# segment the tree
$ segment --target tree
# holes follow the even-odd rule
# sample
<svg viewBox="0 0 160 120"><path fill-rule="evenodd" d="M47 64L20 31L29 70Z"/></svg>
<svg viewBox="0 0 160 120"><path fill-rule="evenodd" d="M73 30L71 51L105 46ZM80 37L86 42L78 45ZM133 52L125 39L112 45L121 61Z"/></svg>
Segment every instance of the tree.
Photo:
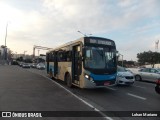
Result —
<svg viewBox="0 0 160 120"><path fill-rule="evenodd" d="M154 64L159 63L160 63L160 53L156 52L149 51L147 52L144 51L143 53L139 53L137 54L138 62L141 64L139 65L151 64L152 66L153 68L154 66Z"/></svg>
<svg viewBox="0 0 160 120"><path fill-rule="evenodd" d="M22 62L23 61L23 57L22 56L16 59L17 61L21 61Z"/></svg>

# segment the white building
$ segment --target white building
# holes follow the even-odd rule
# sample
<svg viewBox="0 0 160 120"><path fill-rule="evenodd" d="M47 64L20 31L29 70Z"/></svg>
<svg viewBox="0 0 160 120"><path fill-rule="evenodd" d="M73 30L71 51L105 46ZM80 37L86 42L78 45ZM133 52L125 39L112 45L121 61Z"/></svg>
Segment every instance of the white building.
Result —
<svg viewBox="0 0 160 120"><path fill-rule="evenodd" d="M11 60L11 50L8 48L2 45L1 47L0 45L0 64L4 64L10 62Z"/></svg>

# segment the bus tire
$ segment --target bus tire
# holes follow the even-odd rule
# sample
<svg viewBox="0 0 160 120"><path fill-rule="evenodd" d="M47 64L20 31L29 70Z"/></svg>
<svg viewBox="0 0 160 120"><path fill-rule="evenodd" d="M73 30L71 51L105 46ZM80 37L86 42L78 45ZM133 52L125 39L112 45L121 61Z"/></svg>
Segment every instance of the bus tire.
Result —
<svg viewBox="0 0 160 120"><path fill-rule="evenodd" d="M67 86L71 88L73 86L72 83L71 77L69 73L66 75L66 80Z"/></svg>

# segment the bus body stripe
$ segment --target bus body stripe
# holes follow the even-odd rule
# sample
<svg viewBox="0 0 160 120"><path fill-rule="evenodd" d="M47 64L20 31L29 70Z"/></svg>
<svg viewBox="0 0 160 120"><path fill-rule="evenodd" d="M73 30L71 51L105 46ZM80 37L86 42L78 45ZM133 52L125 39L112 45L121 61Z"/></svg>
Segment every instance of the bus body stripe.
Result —
<svg viewBox="0 0 160 120"><path fill-rule="evenodd" d="M91 72L90 77L91 77L95 80L94 81L102 80L100 81L105 80L111 80L116 79L116 74L106 75L96 75L92 73Z"/></svg>

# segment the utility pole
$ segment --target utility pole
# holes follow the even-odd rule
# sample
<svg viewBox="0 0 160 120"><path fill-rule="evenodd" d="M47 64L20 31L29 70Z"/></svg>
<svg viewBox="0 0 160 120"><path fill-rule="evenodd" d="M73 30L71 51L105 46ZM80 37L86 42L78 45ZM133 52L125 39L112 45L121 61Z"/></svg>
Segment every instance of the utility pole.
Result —
<svg viewBox="0 0 160 120"><path fill-rule="evenodd" d="M4 53L4 59L7 60L7 48L6 44L7 36L8 24L8 23L7 21L6 28L5 40Z"/></svg>

